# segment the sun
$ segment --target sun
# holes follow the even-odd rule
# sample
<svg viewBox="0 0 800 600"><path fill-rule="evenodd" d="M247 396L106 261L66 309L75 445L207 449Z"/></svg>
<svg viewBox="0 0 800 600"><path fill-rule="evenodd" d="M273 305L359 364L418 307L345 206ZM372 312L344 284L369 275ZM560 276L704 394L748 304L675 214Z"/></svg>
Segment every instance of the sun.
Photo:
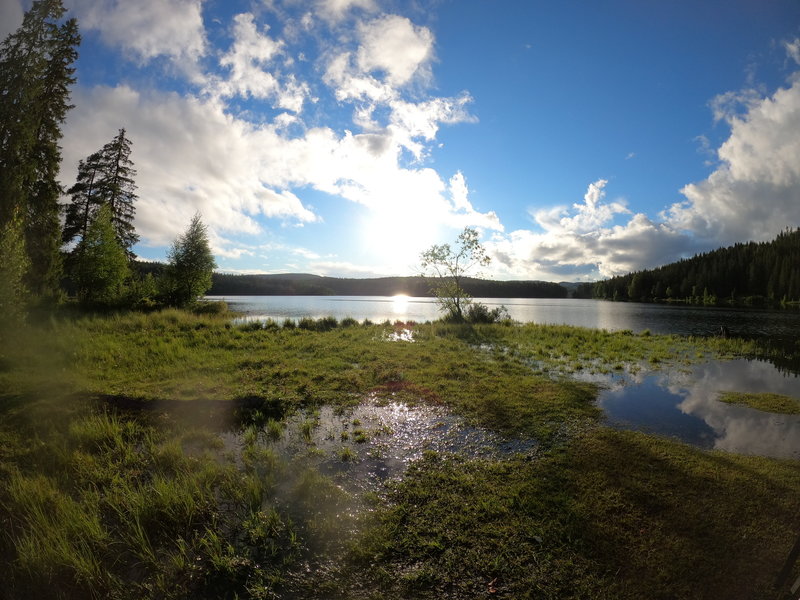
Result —
<svg viewBox="0 0 800 600"><path fill-rule="evenodd" d="M389 268L397 269L398 274L406 273L410 274L419 263L419 255L436 241L438 226L436 220L414 211L393 207L392 209L372 210L362 224L361 233L365 252L368 258Z"/></svg>

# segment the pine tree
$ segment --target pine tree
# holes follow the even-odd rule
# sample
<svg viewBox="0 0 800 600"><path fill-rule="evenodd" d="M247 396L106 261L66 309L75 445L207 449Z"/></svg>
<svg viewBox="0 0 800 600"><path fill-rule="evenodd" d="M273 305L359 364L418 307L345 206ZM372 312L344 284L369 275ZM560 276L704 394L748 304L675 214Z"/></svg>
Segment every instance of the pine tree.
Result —
<svg viewBox="0 0 800 600"><path fill-rule="evenodd" d="M100 206L105 204L109 206L112 224L119 242L125 250L129 259L136 258L131 249L139 238L135 231L133 221L135 213L136 187L133 177L137 174L130 159L131 149L131 141L125 137L125 130L123 127L113 139L99 150L80 162L76 182L68 192L71 196L71 201L66 207L66 215L62 239L65 244L84 237L88 226Z"/></svg>
<svg viewBox="0 0 800 600"><path fill-rule="evenodd" d="M167 288L166 292L171 303L177 306L185 306L195 301L211 287L213 270L216 266L209 244L207 230L198 212L193 218L185 233L177 238L173 244L168 256L169 262L165 276L165 280Z"/></svg>
<svg viewBox="0 0 800 600"><path fill-rule="evenodd" d="M16 214L21 217L30 264L26 279L32 291L42 296L56 291L60 269L59 250L60 232L58 199L62 190L57 178L61 157L60 150L61 126L69 109L69 87L74 81L72 65L77 57L77 47L80 41L76 22L73 18L58 24L65 11L60 0L36 0L24 17L21 27L7 37L0 47L0 226L7 225Z"/></svg>

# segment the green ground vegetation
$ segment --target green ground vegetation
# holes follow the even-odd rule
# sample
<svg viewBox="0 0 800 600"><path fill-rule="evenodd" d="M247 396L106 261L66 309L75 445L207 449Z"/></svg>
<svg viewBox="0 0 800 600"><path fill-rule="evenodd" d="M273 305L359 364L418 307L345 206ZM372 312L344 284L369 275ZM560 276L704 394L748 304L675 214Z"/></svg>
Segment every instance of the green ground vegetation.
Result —
<svg viewBox="0 0 800 600"><path fill-rule="evenodd" d="M770 393L749 393L730 391L725 391L720 394L718 399L723 402L733 404L739 404L751 407L761 411L787 415L800 414L800 399L778 394Z"/></svg>
<svg viewBox="0 0 800 600"><path fill-rule="evenodd" d="M371 585L381 591L373 597L434 598L650 598L655 599L774 598L774 578L792 545L797 519L796 491L800 485L800 469L795 461L780 461L703 452L675 442L638 433L598 428L578 435L565 448L536 461L513 459L503 462L468 461L431 454L413 466L406 478L391 489L392 508L379 514L354 560L372 578Z"/></svg>
<svg viewBox="0 0 800 600"><path fill-rule="evenodd" d="M414 325L414 342L393 341L406 326L330 319L240 324L212 304L192 312L168 310L148 314L62 315L30 325L4 325L0 369L0 568L6 581L0 598L387 598L591 598L764 598L799 529L800 465L796 462L702 452L669 440L599 428L594 386L569 379L578 371L671 367L708 357L752 355L759 348L740 340L705 340L532 325ZM301 410L299 430L312 457L315 410L327 404L344 410L366 400L429 403L447 407L488 428L540 440L538 455L491 461L429 453L384 494L355 497L302 461L288 462L276 452L292 415ZM343 445L334 457L342 466L359 460L353 445ZM354 423L346 441L368 443L373 433Z"/></svg>

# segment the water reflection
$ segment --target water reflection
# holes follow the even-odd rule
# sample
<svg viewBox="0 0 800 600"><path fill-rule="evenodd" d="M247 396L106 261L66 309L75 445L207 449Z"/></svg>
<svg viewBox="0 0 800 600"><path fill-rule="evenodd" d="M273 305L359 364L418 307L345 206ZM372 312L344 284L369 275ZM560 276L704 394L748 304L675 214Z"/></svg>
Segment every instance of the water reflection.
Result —
<svg viewBox="0 0 800 600"><path fill-rule="evenodd" d="M786 310L744 310L706 307L666 306L665 305L567 299L476 298L491 308L505 306L512 318L518 321L545 324L562 324L611 330L627 329L638 332L648 328L652 333L687 335L713 335L724 325L733 336L766 338L777 342L783 340L788 342L787 352L791 353L797 349L796 343L800 329L800 311ZM435 320L442 316L434 298L406 297L278 296L215 296L208 299L224 299L233 310L255 319L271 318L279 322L287 318L294 319L305 317L317 318L332 316L338 319L350 317L360 320L369 319L375 322L400 320L422 322Z"/></svg>
<svg viewBox="0 0 800 600"><path fill-rule="evenodd" d="M600 395L599 402L606 413L608 422L615 426L640 430L676 437L697 446L747 454L800 458L800 415L778 415L762 412L744 406L724 404L717 399L721 391L734 391L754 393L770 392L800 398L800 379L795 375L784 375L767 362L743 360L708 362L690 369L663 374L652 374L641 377L639 381L622 383L619 377Z"/></svg>

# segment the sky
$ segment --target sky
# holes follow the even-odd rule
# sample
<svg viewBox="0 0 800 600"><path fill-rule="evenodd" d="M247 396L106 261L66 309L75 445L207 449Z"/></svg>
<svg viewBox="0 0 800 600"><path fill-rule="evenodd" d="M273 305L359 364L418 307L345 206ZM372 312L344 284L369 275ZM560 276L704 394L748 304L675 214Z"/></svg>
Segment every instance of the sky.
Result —
<svg viewBox="0 0 800 600"><path fill-rule="evenodd" d="M793 0L614 0L546 2L531 0L63 0L69 15L77 18L82 37L70 111L63 129L61 182L67 188L75 182L78 163L126 128L137 176L136 229L142 239L133 249L144 260L165 260L170 245L198 211L207 227L219 270L234 273L305 272L346 278L418 274L420 253L434 244L454 242L463 227L475 227L492 261L479 275L497 279L588 281L653 267L736 242L772 240L781 230L800 226L800 2ZM17 28L31 0L0 0L0 37Z"/></svg>

